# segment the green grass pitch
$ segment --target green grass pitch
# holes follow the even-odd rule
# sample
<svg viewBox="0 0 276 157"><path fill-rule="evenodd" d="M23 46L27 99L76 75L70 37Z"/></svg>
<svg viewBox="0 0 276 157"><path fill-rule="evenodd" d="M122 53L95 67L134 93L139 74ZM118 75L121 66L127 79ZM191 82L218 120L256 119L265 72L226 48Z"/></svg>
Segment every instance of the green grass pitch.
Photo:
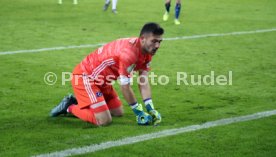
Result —
<svg viewBox="0 0 276 157"><path fill-rule="evenodd" d="M204 0L182 1L182 8L180 17L181 25L177 26L173 23L174 0L172 4L170 18L166 23L161 20L164 10L163 1L157 0L118 0L118 14L114 15L110 10L103 12L102 8L104 1L79 0L77 5L73 5L71 0L64 0L62 5L58 5L56 0L1 0L0 5L0 149L0 157L29 156L36 155L94 144L175 128L198 124L219 119L239 116L276 109L276 31L239 35L201 38L185 40L164 40L152 63L152 70L155 74L169 76L170 82L166 85L159 85L152 86L153 100L157 109L162 115L163 121L159 127L143 127L136 124L134 115L124 100L125 115L120 118L115 118L110 126L98 128L73 117L65 117L49 118L49 111L68 93L72 92L70 81L62 85L61 78L63 72L69 72L88 54L97 47L47 51L36 53L25 53L1 55L1 52L47 48L65 46L106 43L118 38L137 36L143 24L150 21L158 22L165 30L164 38L209 34L259 30L276 28L276 0ZM276 115L266 118L196 131L119 147L81 155L79 156L165 156L191 156L195 157L216 156L252 157L276 156ZM208 75L212 70L216 75L227 75L229 71L233 72L232 85L177 85L176 72L185 72L190 75ZM46 84L43 79L46 72L55 72L58 77L56 84L51 86ZM137 87L133 85L134 90L141 103Z"/></svg>

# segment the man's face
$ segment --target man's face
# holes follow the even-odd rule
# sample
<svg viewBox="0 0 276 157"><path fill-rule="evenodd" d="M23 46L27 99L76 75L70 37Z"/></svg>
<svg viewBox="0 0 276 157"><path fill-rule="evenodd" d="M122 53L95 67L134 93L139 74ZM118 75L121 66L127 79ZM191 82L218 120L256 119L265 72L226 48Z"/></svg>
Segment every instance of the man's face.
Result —
<svg viewBox="0 0 276 157"><path fill-rule="evenodd" d="M163 39L162 40L162 35L155 35L151 33L148 33L141 36L141 44L143 51L143 53L148 53L152 55L154 55L157 51L160 46L160 44Z"/></svg>

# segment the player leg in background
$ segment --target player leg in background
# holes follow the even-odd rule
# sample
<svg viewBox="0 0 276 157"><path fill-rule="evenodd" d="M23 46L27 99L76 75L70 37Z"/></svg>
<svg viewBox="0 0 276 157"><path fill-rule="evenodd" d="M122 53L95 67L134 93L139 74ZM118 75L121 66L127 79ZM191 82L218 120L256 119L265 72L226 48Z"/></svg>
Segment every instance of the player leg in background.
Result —
<svg viewBox="0 0 276 157"><path fill-rule="evenodd" d="M117 0L112 0L112 12L115 14L119 13L117 11Z"/></svg>
<svg viewBox="0 0 276 157"><path fill-rule="evenodd" d="M100 88L103 93L104 97L105 101L106 99L107 105L110 111L112 116L114 116L118 117L123 116L123 108L122 103L117 94L115 90L112 85L105 85L107 86L103 86Z"/></svg>
<svg viewBox="0 0 276 157"><path fill-rule="evenodd" d="M181 9L181 0L177 0L176 2L175 11L175 18L174 22L177 26L178 25L180 24L179 17Z"/></svg>
<svg viewBox="0 0 276 157"><path fill-rule="evenodd" d="M110 0L105 0L105 3L103 9L105 12L107 10L110 4Z"/></svg>
<svg viewBox="0 0 276 157"><path fill-rule="evenodd" d="M106 125L110 123L111 123L112 119L111 114L108 107L103 95L101 91L94 83L89 80L88 76L84 75L81 76L83 77L76 77L76 75L73 75L72 81L72 85L75 95L77 99L78 103L77 105L72 105L68 107L68 112L73 114L75 116L82 120L93 124L97 126Z"/></svg>
<svg viewBox="0 0 276 157"><path fill-rule="evenodd" d="M169 16L170 7L171 3L171 0L165 0L165 8L166 10L164 15L163 16L163 20L166 21L168 20Z"/></svg>

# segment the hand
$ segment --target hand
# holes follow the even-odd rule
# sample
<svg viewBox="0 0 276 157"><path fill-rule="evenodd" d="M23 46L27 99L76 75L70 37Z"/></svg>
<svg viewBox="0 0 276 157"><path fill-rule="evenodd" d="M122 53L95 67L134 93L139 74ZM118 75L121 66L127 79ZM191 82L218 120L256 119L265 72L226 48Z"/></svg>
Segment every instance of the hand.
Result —
<svg viewBox="0 0 276 157"><path fill-rule="evenodd" d="M146 99L144 100L145 106L149 114L152 116L153 120L153 125L158 125L161 121L162 117L161 119L161 115L156 109L155 111L154 106L151 98Z"/></svg>
<svg viewBox="0 0 276 157"><path fill-rule="evenodd" d="M152 116L147 113L143 111L143 108L141 104L136 103L132 109L136 116L136 120L139 126L140 125L148 125L152 123Z"/></svg>
<svg viewBox="0 0 276 157"><path fill-rule="evenodd" d="M136 116L136 120L139 126L140 125L148 125L152 123L152 118L153 120L152 116L147 113L143 112L140 112L142 113Z"/></svg>
<svg viewBox="0 0 276 157"><path fill-rule="evenodd" d="M153 119L153 125L158 125L161 121L162 120L161 115L157 110L150 110L149 112Z"/></svg>

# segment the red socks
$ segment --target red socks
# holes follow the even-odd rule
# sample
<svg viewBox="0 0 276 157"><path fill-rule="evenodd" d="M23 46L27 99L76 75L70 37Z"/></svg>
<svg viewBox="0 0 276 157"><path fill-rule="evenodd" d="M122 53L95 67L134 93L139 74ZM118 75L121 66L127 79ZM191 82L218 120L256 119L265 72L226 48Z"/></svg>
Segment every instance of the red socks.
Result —
<svg viewBox="0 0 276 157"><path fill-rule="evenodd" d="M97 121L95 117L94 111L90 108L89 107L85 108L79 108L79 106L77 105L71 105L70 107L69 105L68 111L73 114L73 115L86 122L89 122L95 125L98 125Z"/></svg>

